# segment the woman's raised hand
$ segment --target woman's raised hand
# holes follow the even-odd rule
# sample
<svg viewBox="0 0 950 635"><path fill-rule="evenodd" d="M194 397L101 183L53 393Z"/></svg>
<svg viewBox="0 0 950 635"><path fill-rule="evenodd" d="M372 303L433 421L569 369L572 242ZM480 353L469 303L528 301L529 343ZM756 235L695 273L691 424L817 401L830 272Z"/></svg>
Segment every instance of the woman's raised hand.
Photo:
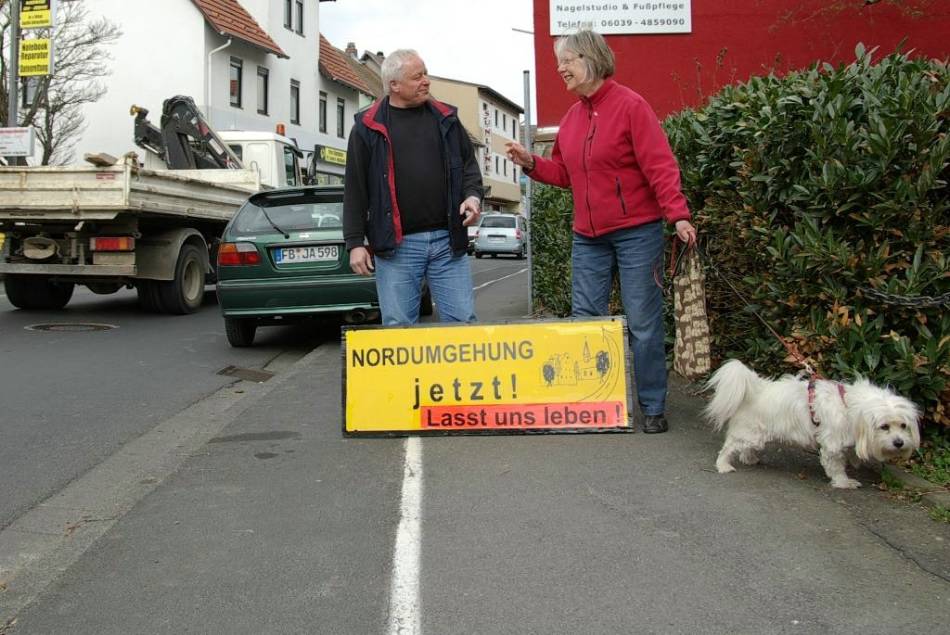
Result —
<svg viewBox="0 0 950 635"><path fill-rule="evenodd" d="M507 142L505 145L508 158L520 167L528 167L530 170L534 165L534 160L531 154L520 144L516 142Z"/></svg>

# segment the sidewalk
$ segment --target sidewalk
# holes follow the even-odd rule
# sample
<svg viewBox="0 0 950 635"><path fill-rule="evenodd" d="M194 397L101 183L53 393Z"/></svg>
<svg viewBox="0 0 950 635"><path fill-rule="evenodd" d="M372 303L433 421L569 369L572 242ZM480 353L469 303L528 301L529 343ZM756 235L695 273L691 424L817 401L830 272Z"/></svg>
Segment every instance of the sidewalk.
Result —
<svg viewBox="0 0 950 635"><path fill-rule="evenodd" d="M858 475L866 487L854 492L831 490L814 455L791 450L769 451L760 465L729 475L716 475L713 464L721 440L697 419L703 401L674 379L668 411L672 429L665 435L559 435L539 437L462 437L423 439L425 469L421 583L425 633L832 632L886 633L909 628L943 631L950 604L950 526L931 521L919 506L895 502L871 485L880 479L869 471ZM389 578L403 472L403 439L343 439L340 418L340 355L337 345L326 345L298 362L178 469L120 519L19 616L10 634L251 633L384 633L389 607ZM14 584L0 594L0 603L22 590Z"/></svg>

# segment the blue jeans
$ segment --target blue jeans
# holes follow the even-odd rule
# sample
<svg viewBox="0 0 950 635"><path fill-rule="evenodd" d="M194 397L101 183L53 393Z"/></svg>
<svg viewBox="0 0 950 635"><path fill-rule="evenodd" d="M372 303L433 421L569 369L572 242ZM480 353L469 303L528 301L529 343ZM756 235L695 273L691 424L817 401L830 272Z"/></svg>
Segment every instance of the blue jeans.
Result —
<svg viewBox="0 0 950 635"><path fill-rule="evenodd" d="M664 413L667 390L667 373L665 356L662 288L656 283L655 274L662 280L663 226L661 221L632 228L619 230L594 238L574 234L572 257L572 311L574 316L598 316L607 315L614 265L618 268L622 298L628 326L630 347L633 353L634 376L639 404L644 415L660 415Z"/></svg>
<svg viewBox="0 0 950 635"><path fill-rule="evenodd" d="M404 235L402 241L389 258L375 257L375 277L383 325L389 326L396 325L402 326L415 324L419 321L422 285L423 279L427 279L441 322L474 322L476 318L474 310L474 292L469 260L464 252L459 256L453 255L447 229Z"/></svg>

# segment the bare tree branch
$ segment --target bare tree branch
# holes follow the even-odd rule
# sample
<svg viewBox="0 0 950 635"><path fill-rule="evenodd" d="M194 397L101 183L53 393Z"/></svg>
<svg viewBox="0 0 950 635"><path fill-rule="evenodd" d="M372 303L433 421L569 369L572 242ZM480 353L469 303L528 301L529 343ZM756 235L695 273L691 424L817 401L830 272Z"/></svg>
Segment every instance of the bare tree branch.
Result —
<svg viewBox="0 0 950 635"><path fill-rule="evenodd" d="M53 32L54 62L53 73L46 77L32 78L35 88L35 98L19 116L19 125L35 127L42 150L42 165L67 163L72 160L76 142L85 125L82 109L85 104L97 102L107 91L101 80L110 74L111 55L107 49L122 36L119 27L105 18L90 19L86 4L87 0L74 0L59 3ZM7 78L8 60L6 56L10 36L9 2L0 0L0 46L2 50L0 69L0 114L6 122L8 86ZM43 36L50 37L48 30Z"/></svg>

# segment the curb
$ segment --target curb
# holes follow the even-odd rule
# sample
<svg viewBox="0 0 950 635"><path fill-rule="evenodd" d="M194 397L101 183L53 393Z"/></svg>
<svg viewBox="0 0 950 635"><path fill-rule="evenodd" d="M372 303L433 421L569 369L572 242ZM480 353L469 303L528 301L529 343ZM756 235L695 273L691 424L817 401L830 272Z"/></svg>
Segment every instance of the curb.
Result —
<svg viewBox="0 0 950 635"><path fill-rule="evenodd" d="M950 488L933 483L918 476L904 469L886 463L882 468L882 476L887 476L899 482L903 489L921 494L920 503L929 509L941 508L950 510Z"/></svg>

